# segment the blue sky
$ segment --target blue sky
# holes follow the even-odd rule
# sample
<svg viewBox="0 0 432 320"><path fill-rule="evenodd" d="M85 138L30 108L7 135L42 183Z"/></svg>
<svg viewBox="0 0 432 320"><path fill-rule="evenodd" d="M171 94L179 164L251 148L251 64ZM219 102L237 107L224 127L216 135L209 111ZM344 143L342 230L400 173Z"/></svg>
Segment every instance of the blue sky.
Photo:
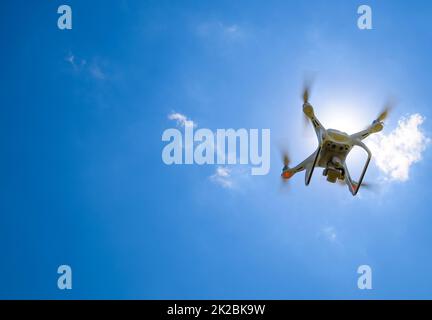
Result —
<svg viewBox="0 0 432 320"><path fill-rule="evenodd" d="M423 1L368 1L373 13L373 30L358 30L357 23L359 1L181 1L67 1L73 11L73 30L57 29L57 8L63 1L3 2L1 14L2 57L0 135L2 148L0 190L3 198L0 204L0 298L31 298L236 299L432 298L432 251L430 179L430 148L420 148L431 134L430 84L432 31L430 24L432 6ZM287 146L295 163L304 159L315 147L314 135L303 128L300 93L304 74L311 70L316 75L311 100L323 125L340 125L350 133L371 123L389 96L396 96L398 102L381 137L371 141L378 152L369 171L365 179L379 185L377 193L363 190L354 199L346 189L326 183L318 170L309 187L304 187L302 174L291 179L289 192L280 192L280 145ZM173 112L182 113L202 128L271 128L271 171L265 176L249 176L242 166L230 167L233 187L222 186L213 178L218 166L181 165L168 167L161 160L163 130L177 125L167 117ZM383 151L390 142L399 151L395 155L414 157L405 180L386 172L389 154ZM73 290L57 290L57 266L68 263L73 269ZM373 290L358 290L356 268L365 263L373 269ZM417 114L424 122L415 126L398 124ZM400 151L400 136L418 147Z"/></svg>

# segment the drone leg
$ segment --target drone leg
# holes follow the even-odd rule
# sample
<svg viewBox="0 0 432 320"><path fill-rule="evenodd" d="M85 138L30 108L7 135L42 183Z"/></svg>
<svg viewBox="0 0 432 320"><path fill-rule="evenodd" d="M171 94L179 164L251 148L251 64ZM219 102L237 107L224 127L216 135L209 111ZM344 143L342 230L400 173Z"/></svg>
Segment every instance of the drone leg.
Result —
<svg viewBox="0 0 432 320"><path fill-rule="evenodd" d="M308 159L310 158L310 160L308 164L307 163L305 178L305 185L308 186L310 182L311 178L317 163L320 154L321 148L321 144L318 148Z"/></svg>
<svg viewBox="0 0 432 320"><path fill-rule="evenodd" d="M354 182L350 176L348 169L344 161L343 166L345 174L345 182L349 189L349 190L352 194L354 196L357 192L358 185Z"/></svg>
<svg viewBox="0 0 432 320"><path fill-rule="evenodd" d="M358 192L362 184L364 177L369 165L372 156L371 152L365 144L359 140L353 140L353 144L358 146L364 149L366 152L368 156L365 164L362 171L358 182L356 182L351 178L346 164L345 161L341 163L343 166L345 174L345 181L349 188L349 189L353 196L355 196Z"/></svg>
<svg viewBox="0 0 432 320"><path fill-rule="evenodd" d="M292 168L284 167L282 170L282 176L285 180L290 178L297 173L302 171L305 170L310 170L314 161L316 157L316 152L312 154L303 161L299 163L299 164Z"/></svg>
<svg viewBox="0 0 432 320"><path fill-rule="evenodd" d="M319 150L317 150L306 159L296 166L292 168L284 167L281 175L284 179L288 179L292 177L295 174L304 170L306 170L306 177L308 177L305 182L308 184L308 180L310 181L311 174L313 173L313 169L316 163L317 155L319 154Z"/></svg>

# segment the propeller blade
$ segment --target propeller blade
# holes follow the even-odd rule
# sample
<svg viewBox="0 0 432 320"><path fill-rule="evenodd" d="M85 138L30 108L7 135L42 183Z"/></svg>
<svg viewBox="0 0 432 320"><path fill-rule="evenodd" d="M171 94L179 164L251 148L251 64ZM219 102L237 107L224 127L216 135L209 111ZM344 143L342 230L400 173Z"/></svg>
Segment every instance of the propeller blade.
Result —
<svg viewBox="0 0 432 320"><path fill-rule="evenodd" d="M362 181L361 188L362 189L364 189L372 191L376 191L377 185L373 183L363 182ZM341 186L345 187L346 185L346 184L345 180L339 180L338 178L337 183L340 187Z"/></svg>
<svg viewBox="0 0 432 320"><path fill-rule="evenodd" d="M307 85L306 87L304 87L302 96L303 98L303 102L306 103L309 101L309 93L310 89Z"/></svg>
<svg viewBox="0 0 432 320"><path fill-rule="evenodd" d="M313 80L315 78L315 74L312 72L307 72L304 76L303 88L302 93L302 98L304 103L305 103L309 102L310 94L310 90L312 86Z"/></svg>
<svg viewBox="0 0 432 320"><path fill-rule="evenodd" d="M281 175L281 189L288 190L286 189L288 186L288 181L290 177L291 176L287 177L287 175L291 175L289 173L289 171L283 171L283 173ZM283 170L289 168L289 165L291 161L289 156L287 152L286 151L282 151L282 159L284 167Z"/></svg>
<svg viewBox="0 0 432 320"><path fill-rule="evenodd" d="M382 111L378 116L376 120L382 122L387 118L389 114L395 106L396 102L394 98L390 99L389 99L384 106L383 110Z"/></svg>
<svg viewBox="0 0 432 320"><path fill-rule="evenodd" d="M376 120L380 121L381 122L385 120L387 118L390 111L390 108L386 107L385 108L378 116Z"/></svg>
<svg viewBox="0 0 432 320"><path fill-rule="evenodd" d="M376 188L376 184L374 184L366 182L362 182L361 187L362 188L370 190L372 190Z"/></svg>
<svg viewBox="0 0 432 320"><path fill-rule="evenodd" d="M285 153L283 153L283 162L284 166L288 167L290 162L290 160L288 155L285 151Z"/></svg>
<svg viewBox="0 0 432 320"><path fill-rule="evenodd" d="M310 93L313 80L313 76L311 75L307 75L309 76L305 76L304 83L303 82L302 96L303 102L304 104L309 103ZM306 115L302 112L303 116L303 127L306 133L306 128L308 128L310 121Z"/></svg>

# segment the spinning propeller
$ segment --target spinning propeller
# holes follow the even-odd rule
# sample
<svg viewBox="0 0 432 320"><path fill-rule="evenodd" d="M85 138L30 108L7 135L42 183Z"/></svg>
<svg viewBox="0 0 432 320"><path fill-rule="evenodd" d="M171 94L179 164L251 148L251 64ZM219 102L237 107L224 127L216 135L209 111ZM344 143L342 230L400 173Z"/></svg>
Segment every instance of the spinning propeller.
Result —
<svg viewBox="0 0 432 320"><path fill-rule="evenodd" d="M284 168L283 166L283 171L281 175L282 182L285 186L288 181L293 175L293 171L292 173L289 169L290 160L289 156L287 152L282 152L282 157Z"/></svg>
<svg viewBox="0 0 432 320"><path fill-rule="evenodd" d="M363 181L361 185L361 189L365 189L371 191L376 191L377 187L377 185L372 183L365 182ZM339 186L347 187L345 186L347 185L346 182L344 180L337 180ZM358 189L358 183L355 183Z"/></svg>
<svg viewBox="0 0 432 320"><path fill-rule="evenodd" d="M309 103L310 92L311 84L311 79L306 79L308 80L305 80L302 92L302 96L303 102L304 104ZM308 118L303 112L303 116L304 128L308 127L309 123L310 123Z"/></svg>
<svg viewBox="0 0 432 320"><path fill-rule="evenodd" d="M388 116L390 112L393 108L394 103L390 102L388 102L384 107L384 108L380 114L378 116L376 120L377 121L383 122Z"/></svg>
<svg viewBox="0 0 432 320"><path fill-rule="evenodd" d="M394 103L394 101L388 101L385 105L383 109L376 119L372 122L372 125L371 132L374 133L381 131L383 128L383 122L385 121L393 107Z"/></svg>
<svg viewBox="0 0 432 320"><path fill-rule="evenodd" d="M389 99L384 106L383 110L381 112L378 116L375 121L378 122L382 122L386 120L389 114L392 110L394 107L396 103L396 102L393 97L392 99Z"/></svg>
<svg viewBox="0 0 432 320"><path fill-rule="evenodd" d="M304 103L308 103L309 101L309 97L310 87L311 85L309 81L306 81L304 85L302 96L303 97L303 101Z"/></svg>

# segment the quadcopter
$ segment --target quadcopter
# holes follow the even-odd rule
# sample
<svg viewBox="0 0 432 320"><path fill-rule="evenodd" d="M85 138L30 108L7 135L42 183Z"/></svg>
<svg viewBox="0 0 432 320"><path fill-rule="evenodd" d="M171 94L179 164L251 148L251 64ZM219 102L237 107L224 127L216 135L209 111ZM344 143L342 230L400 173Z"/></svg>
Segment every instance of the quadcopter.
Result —
<svg viewBox="0 0 432 320"><path fill-rule="evenodd" d="M339 182L347 185L350 192L354 196L358 193L372 156L371 150L361 141L370 135L381 131L384 125L383 121L387 118L391 106L387 106L371 124L366 129L350 135L335 129L326 129L320 122L315 115L313 107L309 102L309 89L307 85L303 91L303 112L307 121L311 122L315 131L318 141L318 146L315 152L298 165L292 168L289 167L289 158L286 153L283 157L284 165L281 176L285 182L298 172L305 170L305 186L309 185L315 168L317 167L324 168L323 175L327 177L327 181L331 183ZM360 176L358 183L351 178L346 162L346 158L355 145L365 150L368 156Z"/></svg>

